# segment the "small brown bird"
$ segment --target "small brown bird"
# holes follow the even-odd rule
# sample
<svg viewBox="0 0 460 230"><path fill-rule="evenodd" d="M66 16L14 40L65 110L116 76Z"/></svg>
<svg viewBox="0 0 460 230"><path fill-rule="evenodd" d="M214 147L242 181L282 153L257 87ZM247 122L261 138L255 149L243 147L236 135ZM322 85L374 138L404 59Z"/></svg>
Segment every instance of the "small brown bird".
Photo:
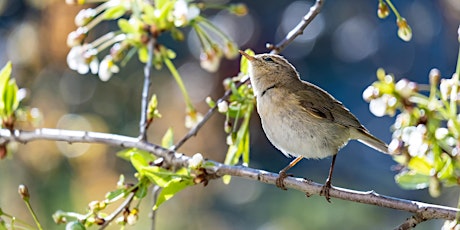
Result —
<svg viewBox="0 0 460 230"><path fill-rule="evenodd" d="M358 120L353 114L331 95L324 90L306 81L302 81L294 66L281 56L273 54L261 54L252 56L240 50L243 56L249 60L249 74L252 87L257 100L257 110L260 116L263 129L269 141L287 157L295 156L296 158L288 165L280 171L276 183L278 187L285 189L283 181L287 176L286 172L303 158L324 158L332 155L332 161L328 177L321 193L329 202L329 192L337 152L352 139L357 140L383 153L388 153L388 145L372 135Z"/></svg>

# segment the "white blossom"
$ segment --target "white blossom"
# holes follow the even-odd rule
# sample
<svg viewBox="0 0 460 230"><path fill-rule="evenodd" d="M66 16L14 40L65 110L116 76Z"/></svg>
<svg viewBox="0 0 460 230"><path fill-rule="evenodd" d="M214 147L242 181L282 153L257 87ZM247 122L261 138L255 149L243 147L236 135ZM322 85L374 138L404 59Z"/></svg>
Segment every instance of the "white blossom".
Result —
<svg viewBox="0 0 460 230"><path fill-rule="evenodd" d="M188 5L187 1L183 0L177 0L174 6L174 9L172 15L173 15L174 25L177 27L179 27L187 25L190 20L192 20L198 16L199 16L200 12L199 8L197 6L193 5Z"/></svg>
<svg viewBox="0 0 460 230"><path fill-rule="evenodd" d="M415 83L410 81L406 79L402 79L398 81L395 86L395 89L402 97L407 98L411 96L414 91L415 93L417 87Z"/></svg>
<svg viewBox="0 0 460 230"><path fill-rule="evenodd" d="M114 62L111 56L109 55L107 55L101 62L99 66L99 78L103 81L108 81L114 73L118 73L119 72L119 68Z"/></svg>
<svg viewBox="0 0 460 230"><path fill-rule="evenodd" d="M203 163L204 159L201 153L197 153L195 154L189 159L188 163L189 167L193 169L197 169L197 168L201 167L202 163Z"/></svg>
<svg viewBox="0 0 460 230"><path fill-rule="evenodd" d="M218 111L221 113L226 113L228 110L228 102L224 100L218 103Z"/></svg>
<svg viewBox="0 0 460 230"><path fill-rule="evenodd" d="M185 119L185 127L190 129L191 128L195 127L197 124L203 120L203 115L201 113L197 112L190 112L192 113L188 113Z"/></svg>
<svg viewBox="0 0 460 230"><path fill-rule="evenodd" d="M209 72L216 72L219 67L222 53L216 52L217 50L213 48L210 48L200 54L200 63L201 67Z"/></svg>
<svg viewBox="0 0 460 230"><path fill-rule="evenodd" d="M91 72L96 73L97 71L98 58L96 57L97 51L87 44L84 44L86 45L72 47L67 56L67 63L70 69L77 71L80 74L84 74L88 73L91 68Z"/></svg>
<svg viewBox="0 0 460 230"><path fill-rule="evenodd" d="M425 154L428 150L428 145L425 141L426 126L421 124L416 127L412 126L404 128L402 134L402 139L408 147L408 151L411 156L420 156L425 155Z"/></svg>

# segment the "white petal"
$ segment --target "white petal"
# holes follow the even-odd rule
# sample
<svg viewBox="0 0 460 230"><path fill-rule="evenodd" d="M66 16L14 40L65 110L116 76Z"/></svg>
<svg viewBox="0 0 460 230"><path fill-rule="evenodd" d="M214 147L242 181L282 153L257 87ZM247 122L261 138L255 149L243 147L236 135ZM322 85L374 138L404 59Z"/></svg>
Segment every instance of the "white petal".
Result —
<svg viewBox="0 0 460 230"><path fill-rule="evenodd" d="M372 99L369 105L369 109L375 116L380 117L384 116L387 108L387 100L383 97L378 98L373 100Z"/></svg>

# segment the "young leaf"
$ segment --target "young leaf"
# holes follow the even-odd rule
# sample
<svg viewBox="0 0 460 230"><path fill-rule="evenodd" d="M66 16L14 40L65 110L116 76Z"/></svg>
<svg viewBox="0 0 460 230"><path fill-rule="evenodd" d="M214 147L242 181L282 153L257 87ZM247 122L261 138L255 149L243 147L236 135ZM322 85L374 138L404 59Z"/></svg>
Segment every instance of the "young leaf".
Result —
<svg viewBox="0 0 460 230"><path fill-rule="evenodd" d="M168 128L168 129L164 135L161 142L162 147L167 148L169 148L174 145L174 142L173 137L174 137L172 128Z"/></svg>
<svg viewBox="0 0 460 230"><path fill-rule="evenodd" d="M104 19L108 20L115 19L119 18L125 14L126 10L126 9L123 5L119 4L121 5L114 6L107 9L104 13Z"/></svg>
<svg viewBox="0 0 460 230"><path fill-rule="evenodd" d="M414 173L416 172L410 171L408 172L403 172L395 176L396 181L402 188L415 190L416 189L423 189L428 187L430 183L430 176Z"/></svg>
<svg viewBox="0 0 460 230"><path fill-rule="evenodd" d="M148 152L134 148L128 148L130 149L125 149L118 152L117 155L119 157L125 160L130 161L131 159L131 155L136 153L137 154L141 154L143 158L145 158L148 162L152 162L156 159L154 155L153 155Z"/></svg>
<svg viewBox="0 0 460 230"><path fill-rule="evenodd" d="M158 106L158 102L156 94L153 94L149 102L148 107L147 114L147 118L150 122L151 121L155 118L161 118L161 114L159 113Z"/></svg>
<svg viewBox="0 0 460 230"><path fill-rule="evenodd" d="M155 159L150 153L136 149L132 149L134 150L131 152L130 160L135 169L142 175L143 171L142 171L144 167L148 167L150 162L153 162Z"/></svg>
<svg viewBox="0 0 460 230"><path fill-rule="evenodd" d="M1 96L0 105L0 117L1 115L3 119L4 118L8 117L6 110L7 105L5 103L6 99L5 98L10 84L9 83L10 78L11 74L12 66L11 62L8 62L2 69L0 72L0 98Z"/></svg>
<svg viewBox="0 0 460 230"><path fill-rule="evenodd" d="M118 20L118 26L122 32L127 33L135 33L137 32L135 27L127 20L122 18Z"/></svg>
<svg viewBox="0 0 460 230"><path fill-rule="evenodd" d="M117 200L122 197L123 197L125 193L125 189L116 189L118 190L111 191L106 194L105 197L108 201L109 202L111 202Z"/></svg>
<svg viewBox="0 0 460 230"><path fill-rule="evenodd" d="M191 179L189 180L185 180L182 178L173 178L173 179L169 181L161 191L159 195L158 196L156 204L153 206L153 210L157 210L160 205L166 201L172 198L175 194L189 186L195 185Z"/></svg>
<svg viewBox="0 0 460 230"><path fill-rule="evenodd" d="M8 118L9 117L14 113L17 108L19 104L19 102L17 99L17 95L18 87L14 79L10 79L5 89L3 97L3 101L5 114Z"/></svg>
<svg viewBox="0 0 460 230"><path fill-rule="evenodd" d="M408 167L412 170L416 171L419 174L430 176L432 170L434 167L432 163L428 162L426 158L420 157L412 157L409 162L408 165Z"/></svg>
<svg viewBox="0 0 460 230"><path fill-rule="evenodd" d="M248 67L249 63L248 60L244 57L242 57L240 63L240 72L244 74L248 74ZM246 53L252 56L255 54L254 51L250 50L251 49L246 49L245 52Z"/></svg>

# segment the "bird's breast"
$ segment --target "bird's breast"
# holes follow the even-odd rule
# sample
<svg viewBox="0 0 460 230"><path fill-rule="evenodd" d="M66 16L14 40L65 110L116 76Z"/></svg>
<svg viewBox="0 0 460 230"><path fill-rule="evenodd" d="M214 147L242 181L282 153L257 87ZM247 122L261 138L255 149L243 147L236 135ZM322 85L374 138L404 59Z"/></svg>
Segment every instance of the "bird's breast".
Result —
<svg viewBox="0 0 460 230"><path fill-rule="evenodd" d="M349 132L347 128L334 123L313 117L304 111L301 106L296 103L296 98L289 94L274 90L261 97L257 97L257 109L260 116L263 129L267 137L273 145L286 155L298 156L301 155L307 158L324 158L336 154L341 147L349 141Z"/></svg>

